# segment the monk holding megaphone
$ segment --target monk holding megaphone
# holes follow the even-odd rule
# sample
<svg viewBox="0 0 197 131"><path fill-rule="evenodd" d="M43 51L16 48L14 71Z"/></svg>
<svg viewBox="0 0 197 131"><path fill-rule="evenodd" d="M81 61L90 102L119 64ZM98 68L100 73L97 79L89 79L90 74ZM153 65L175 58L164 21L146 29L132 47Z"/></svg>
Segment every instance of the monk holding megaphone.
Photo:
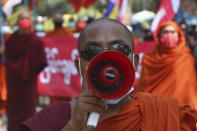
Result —
<svg viewBox="0 0 197 131"><path fill-rule="evenodd" d="M156 131L160 130L167 131L173 131L183 129L190 130L196 128L197 117L197 113L188 106L184 105L179 105L175 99L171 98L163 98L159 96L153 96L149 94L141 92L135 92L135 90L132 86L135 78L134 71L137 67L139 57L134 54L134 45L132 33L122 24L114 20L104 18L102 19L98 19L87 26L80 35L78 42L78 49L81 57L75 61L76 66L83 80L82 85L82 92L78 98L77 103L70 120L63 130L70 130L75 131L88 130L92 127L94 131L128 131L139 130Z"/></svg>

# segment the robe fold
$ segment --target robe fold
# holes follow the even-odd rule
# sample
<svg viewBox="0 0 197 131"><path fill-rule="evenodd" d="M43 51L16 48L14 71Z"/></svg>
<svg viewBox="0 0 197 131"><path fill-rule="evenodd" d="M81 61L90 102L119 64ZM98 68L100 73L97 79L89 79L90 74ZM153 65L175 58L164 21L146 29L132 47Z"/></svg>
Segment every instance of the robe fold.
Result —
<svg viewBox="0 0 197 131"><path fill-rule="evenodd" d="M137 84L137 86L136 90L139 91L143 91L148 92L152 94L156 94L160 95L164 97L176 97L181 104L188 104L193 108L197 110L197 79L195 67L195 61L191 51L185 44L186 44L185 38L182 31L181 30L178 26L178 25L173 22L166 22L161 25L158 30L157 33L155 40L157 44L156 45L152 51L145 54L142 61L142 70L140 78ZM162 29L163 27L169 25L170 25L174 27L178 32L179 36L179 41L177 46L171 49L164 49L159 40L159 33Z"/></svg>
<svg viewBox="0 0 197 131"><path fill-rule="evenodd" d="M6 82L5 67L0 61L0 114L5 114L6 112L6 107L7 95Z"/></svg>
<svg viewBox="0 0 197 131"><path fill-rule="evenodd" d="M196 131L197 113L196 111L191 109L189 106L185 105L179 105L176 99L170 98L165 98L158 96L153 96L149 94L145 93L137 93L132 96L132 101L125 106L119 113L108 118L100 122L94 130L95 131L141 131L192 131Z"/></svg>
<svg viewBox="0 0 197 131"><path fill-rule="evenodd" d="M31 129L33 131L60 131L66 124L69 120L71 116L71 105L69 103L65 102L58 102L60 103L56 103L46 108L39 112L35 115L23 123L22 122L21 128L25 131L25 128L27 131L27 128Z"/></svg>
<svg viewBox="0 0 197 131"><path fill-rule="evenodd" d="M2 55L0 55L0 114L4 114L6 113L6 109L7 95L6 80L6 69L4 63L2 63ZM9 38L10 34L6 34L5 36L4 34L4 39L5 41ZM1 42L0 44L0 48L2 46Z"/></svg>
<svg viewBox="0 0 197 131"><path fill-rule="evenodd" d="M37 102L37 76L40 71L47 65L44 49L42 42L35 34L31 33L26 34L22 35L17 32L10 36L7 40L5 46L6 68L7 90L7 107L8 127L8 131L19 131L20 127L20 123L24 121L30 117L35 113L35 110Z"/></svg>

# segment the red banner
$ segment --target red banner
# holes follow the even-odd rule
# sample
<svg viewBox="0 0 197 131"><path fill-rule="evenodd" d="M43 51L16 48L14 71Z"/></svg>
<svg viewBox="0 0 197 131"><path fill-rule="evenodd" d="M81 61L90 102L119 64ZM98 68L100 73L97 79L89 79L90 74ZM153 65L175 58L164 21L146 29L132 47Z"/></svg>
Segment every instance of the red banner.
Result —
<svg viewBox="0 0 197 131"><path fill-rule="evenodd" d="M152 50L156 43L153 41L142 41L144 42L135 41L134 44L135 42L134 47L134 53L139 55L139 61L137 69L137 72L135 72L135 81L133 86L135 87L137 84L138 80L140 77L141 72L142 68L142 59L144 55L144 53L148 52Z"/></svg>
<svg viewBox="0 0 197 131"><path fill-rule="evenodd" d="M79 76L76 69L74 64L74 60L78 57L77 44L77 39L73 38L57 36L47 36L42 39L45 47L45 50L48 63L48 66L40 73L38 81L38 93L42 95L53 96L62 96L73 97L78 96L78 95L81 91L80 77Z"/></svg>

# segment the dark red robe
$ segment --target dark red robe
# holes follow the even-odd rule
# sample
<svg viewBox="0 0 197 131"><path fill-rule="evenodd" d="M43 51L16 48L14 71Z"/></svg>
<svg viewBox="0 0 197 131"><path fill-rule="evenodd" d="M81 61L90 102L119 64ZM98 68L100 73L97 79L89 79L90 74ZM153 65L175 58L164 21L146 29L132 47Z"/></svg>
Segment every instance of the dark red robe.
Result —
<svg viewBox="0 0 197 131"><path fill-rule="evenodd" d="M35 109L37 101L37 76L40 71L47 65L44 49L42 42L37 36L32 33L22 35L17 32L8 38L8 39L5 44L6 69L7 87L7 107L8 127L8 131L18 131L21 123L30 117L35 113Z"/></svg>
<svg viewBox="0 0 197 131"><path fill-rule="evenodd" d="M64 127L69 120L70 120L71 116L71 107L70 103L66 102L59 102L49 106L41 111L37 113L32 117L28 119L28 120L21 124L21 131L59 131L64 128Z"/></svg>

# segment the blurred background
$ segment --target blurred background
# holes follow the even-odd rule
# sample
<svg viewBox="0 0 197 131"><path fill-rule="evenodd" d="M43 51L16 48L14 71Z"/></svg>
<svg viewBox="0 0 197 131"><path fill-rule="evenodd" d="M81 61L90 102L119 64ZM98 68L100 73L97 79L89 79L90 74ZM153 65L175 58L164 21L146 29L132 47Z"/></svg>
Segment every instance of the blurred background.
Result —
<svg viewBox="0 0 197 131"><path fill-rule="evenodd" d="M1 58L1 62L3 66L5 62L5 58L3 56L3 49L6 39L11 35L18 30L18 15L25 10L30 11L32 18L33 23L32 27L32 31L46 43L46 36L48 36L56 29L55 24L55 14L62 14L62 23L61 27L65 29L67 33L64 34L65 37L70 37L75 38L69 42L71 43L66 43L66 41L54 41L54 47L58 46L58 42L69 45L73 44L73 48L77 48L76 40L81 32L87 24L91 23L93 20L104 17L107 17L119 20L121 22L126 25L131 32L133 32L135 40L135 53L139 54L141 59L144 53L149 51L153 48L155 44L154 39L154 28L159 24L159 20L163 18L159 13L162 8L166 6L172 6L173 10L170 15L165 13L165 17L169 20L174 20L181 28L185 35L187 42L187 46L192 50L195 61L197 57L197 0L0 0L1 4L0 9L0 31L1 35L0 40L1 45L0 54L2 51ZM0 82L0 131L5 131L7 123L6 116L5 108L6 102L6 97L2 96L7 96ZM37 111L39 111L45 107L53 103L51 97L62 97L62 95L56 94L52 94L38 90L38 102ZM70 93L69 90L63 90L68 94L68 98L76 97L80 92L80 79L78 75L77 81L79 83L75 89L74 93ZM50 85L44 85L39 81L39 89L48 87ZM140 73L141 69L141 64L135 77L139 78ZM74 76L79 74L76 73L76 69L72 69L75 70L68 75ZM77 85L68 85L69 81L65 87L70 88ZM61 71L63 72L58 72L65 74L70 72ZM1 66L0 69L1 70L6 67ZM48 58L48 62L53 61ZM53 65L47 65L52 68ZM47 47L49 45L43 44ZM55 59L57 62L58 60L56 57ZM72 66L74 66L72 59ZM1 75L4 72L0 72ZM64 77L61 74L60 77ZM168 14L169 12L166 10ZM67 99L68 101L71 99ZM172 3L168 2L171 1Z"/></svg>

